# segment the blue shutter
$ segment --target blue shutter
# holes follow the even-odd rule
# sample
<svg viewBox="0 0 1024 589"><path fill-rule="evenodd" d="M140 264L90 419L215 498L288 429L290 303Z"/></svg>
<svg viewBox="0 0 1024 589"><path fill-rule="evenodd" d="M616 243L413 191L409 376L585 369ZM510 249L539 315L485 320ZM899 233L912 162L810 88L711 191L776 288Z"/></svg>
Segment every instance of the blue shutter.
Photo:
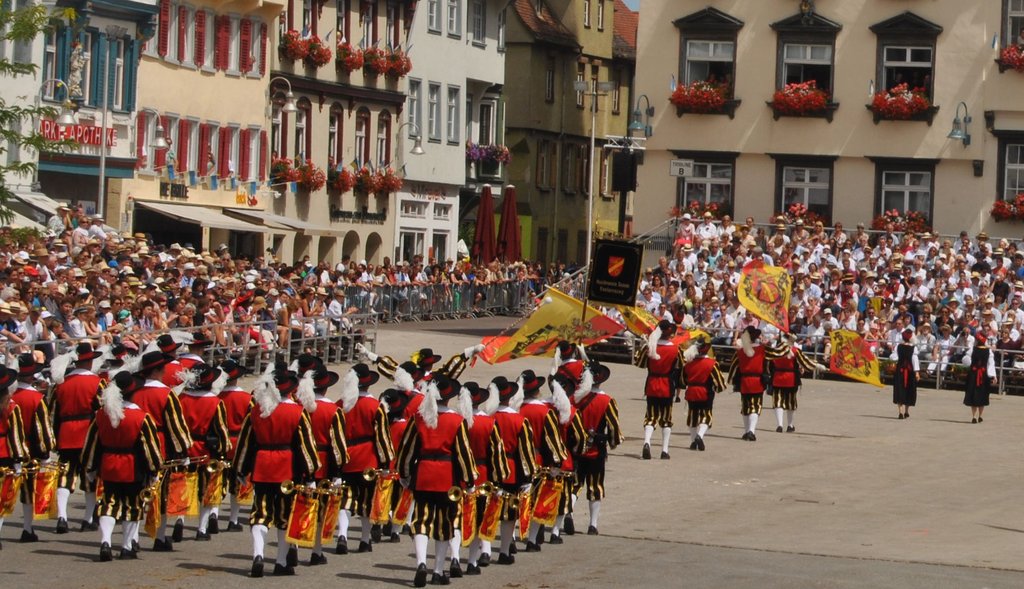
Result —
<svg viewBox="0 0 1024 589"><path fill-rule="evenodd" d="M139 61L138 54L140 47L140 42L133 38L126 40L127 45L125 50L124 67L124 94L123 107L125 111L132 112L135 110L136 100L136 95L137 77Z"/></svg>
<svg viewBox="0 0 1024 589"><path fill-rule="evenodd" d="M107 58L109 62L108 67L108 73L106 85L107 90L106 99L107 108L113 109L114 105L114 100L116 92L115 84L116 60L120 54L121 43L116 39L108 41L108 53Z"/></svg>
<svg viewBox="0 0 1024 589"><path fill-rule="evenodd" d="M97 107L103 107L104 89L106 85L105 75L107 60L107 40L105 34L100 33L95 36L96 40L92 52L93 69L92 74L92 96L89 103Z"/></svg>
<svg viewBox="0 0 1024 589"><path fill-rule="evenodd" d="M67 81L69 74L69 66L71 46L72 41L71 36L72 32L69 27L62 27L56 39L57 43L56 48L56 72L54 77Z"/></svg>

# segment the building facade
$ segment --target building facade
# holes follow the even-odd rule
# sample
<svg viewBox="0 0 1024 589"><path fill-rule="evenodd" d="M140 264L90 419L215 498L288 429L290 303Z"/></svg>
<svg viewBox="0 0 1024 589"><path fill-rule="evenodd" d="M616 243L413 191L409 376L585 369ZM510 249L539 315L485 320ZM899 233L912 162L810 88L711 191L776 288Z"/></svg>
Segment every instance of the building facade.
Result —
<svg viewBox="0 0 1024 589"><path fill-rule="evenodd" d="M582 262L587 248L589 199L594 195L595 235L617 232L620 212L610 182L610 151L603 149L606 135L625 136L630 112L629 94L632 60L616 60L613 54L615 9L612 0L515 0L509 7L506 66L506 140L513 152L507 179L517 186L519 198L528 205L534 225L523 233L523 257L545 261ZM596 137L593 187L590 183L590 132ZM595 94L598 83L607 83L612 90ZM593 101L597 101L596 125L591 125ZM587 91L575 90L577 81L587 85Z"/></svg>
<svg viewBox="0 0 1024 589"><path fill-rule="evenodd" d="M1021 41L1024 7L1018 0L966 3L951 0L894 3L883 0L853 0L843 3L779 0L683 1L644 0L639 23L637 94L645 94L658 107L639 178L635 218L639 232L659 225L673 206L716 204L740 218L751 216L760 223L799 204L826 222L868 223L886 211L915 212L942 234L984 230L996 234L1016 233L1016 228L996 225L989 212L995 199L1012 198L1024 189L1024 110L1019 99L1024 77L1003 59L1003 49ZM786 102L796 89L812 84L826 93L815 102ZM669 175L671 160L692 160L694 172L686 178ZM970 139L949 136L955 121Z"/></svg>
<svg viewBox="0 0 1024 589"><path fill-rule="evenodd" d="M456 257L461 199L472 205L485 182L501 187L504 164L496 154L502 153L504 109L502 94L505 72L505 0L425 0L420 2L410 28L409 45L414 66L407 82L406 126L401 135L406 147L402 155L406 181L398 194L399 206L396 222L394 249L396 259L410 260L416 255L442 262ZM418 138L425 153L415 156L408 155L409 149Z"/></svg>
<svg viewBox="0 0 1024 589"><path fill-rule="evenodd" d="M233 212L238 211L266 212L274 194L265 187L268 165L267 83L269 68L268 49L271 28L284 4L257 1L234 3L228 8L208 0L160 0L153 36L140 47L138 89L132 139L134 176L113 183L108 200L108 217L121 220L123 229L151 234L158 243L179 243L212 249L223 242L240 254L255 256L273 245L273 232L292 235L296 230L285 225L268 225ZM160 140L167 144L164 149L154 146Z"/></svg>

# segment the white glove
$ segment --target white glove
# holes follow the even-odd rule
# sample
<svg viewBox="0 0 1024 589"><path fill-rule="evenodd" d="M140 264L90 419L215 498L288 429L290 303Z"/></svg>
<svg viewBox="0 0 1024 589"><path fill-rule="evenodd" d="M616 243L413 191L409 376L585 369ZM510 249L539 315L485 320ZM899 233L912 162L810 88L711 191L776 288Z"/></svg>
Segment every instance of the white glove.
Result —
<svg viewBox="0 0 1024 589"><path fill-rule="evenodd" d="M334 478L332 482L333 486L337 487L342 485L342 479L339 477L335 478Z"/></svg>
<svg viewBox="0 0 1024 589"><path fill-rule="evenodd" d="M187 456L184 460L183 466L187 467L188 466L191 464L191 459L188 457Z"/></svg>
<svg viewBox="0 0 1024 589"><path fill-rule="evenodd" d="M467 359L471 359L483 351L486 347L482 344L477 344L469 347L464 350L463 354Z"/></svg>
<svg viewBox="0 0 1024 589"><path fill-rule="evenodd" d="M409 488L410 484L410 479L406 478L403 478L399 479L399 482L403 488Z"/></svg>
<svg viewBox="0 0 1024 589"><path fill-rule="evenodd" d="M356 347L357 352L368 360L372 362L376 362L380 356L366 348L363 344L357 342Z"/></svg>
<svg viewBox="0 0 1024 589"><path fill-rule="evenodd" d="M520 487L519 492L521 493L525 492L529 492L532 488L532 484L525 484Z"/></svg>
<svg viewBox="0 0 1024 589"><path fill-rule="evenodd" d="M91 471L86 473L86 477L87 479L90 483L94 483L95 482L97 477L97 473Z"/></svg>
<svg viewBox="0 0 1024 589"><path fill-rule="evenodd" d="M22 464L20 462L13 464L13 470L16 475L20 475L22 471Z"/></svg>

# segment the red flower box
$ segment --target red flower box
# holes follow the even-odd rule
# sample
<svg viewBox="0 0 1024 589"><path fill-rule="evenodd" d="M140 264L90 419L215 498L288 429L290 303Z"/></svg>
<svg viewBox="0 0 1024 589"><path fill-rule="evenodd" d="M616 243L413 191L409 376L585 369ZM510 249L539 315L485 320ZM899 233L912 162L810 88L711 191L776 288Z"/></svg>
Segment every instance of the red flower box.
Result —
<svg viewBox="0 0 1024 589"><path fill-rule="evenodd" d="M827 92L818 88L814 79L803 83L792 83L775 92L771 104L772 108L779 114L798 116L813 113L823 112L827 108L829 101L829 96Z"/></svg>
<svg viewBox="0 0 1024 589"><path fill-rule="evenodd" d="M270 174L271 184L282 184L290 182L297 182L300 178L298 171L294 169L292 160L288 158L276 158L271 162Z"/></svg>
<svg viewBox="0 0 1024 589"><path fill-rule="evenodd" d="M312 67L318 68L328 64L332 58L332 53L329 47L326 46L319 37L314 35L307 42L307 52L304 60L306 64Z"/></svg>
<svg viewBox="0 0 1024 589"><path fill-rule="evenodd" d="M411 60L405 52L400 49L390 50L386 55L386 69L385 73L388 78L397 79L404 77L411 71L412 67Z"/></svg>
<svg viewBox="0 0 1024 589"><path fill-rule="evenodd" d="M280 49L283 57L293 61L297 61L305 59L309 52L309 44L307 40L303 39L298 31L294 30L290 30L285 33L280 42Z"/></svg>
<svg viewBox="0 0 1024 589"><path fill-rule="evenodd" d="M375 193L379 196L385 196L390 193L399 191L403 184L402 178L399 177L392 168L387 168L376 171L376 188Z"/></svg>
<svg viewBox="0 0 1024 589"><path fill-rule="evenodd" d="M338 68L347 73L350 73L363 67L364 63L364 56L362 50L347 41L342 41L337 46L337 62Z"/></svg>
<svg viewBox="0 0 1024 589"><path fill-rule="evenodd" d="M910 211L903 213L895 209L884 212L880 215L874 218L871 223L871 229L876 230L886 230L888 225L891 223L895 232L904 232L911 231L915 233L930 232L931 226L923 213L916 211Z"/></svg>
<svg viewBox="0 0 1024 589"><path fill-rule="evenodd" d="M1024 74L1024 47L1015 43L1004 48L1001 52L999 61L1000 65L1008 69L1013 69Z"/></svg>
<svg viewBox="0 0 1024 589"><path fill-rule="evenodd" d="M311 162L308 161L294 168L299 175L297 181L299 188L310 192L314 192L324 187L326 183L326 175L324 171Z"/></svg>
<svg viewBox="0 0 1024 589"><path fill-rule="evenodd" d="M927 112L932 106L926 95L926 89L918 87L911 90L907 84L902 83L889 90L876 93L869 108L881 118L892 120L908 120L919 114Z"/></svg>
<svg viewBox="0 0 1024 589"><path fill-rule="evenodd" d="M1006 200L1000 199L996 200L990 212L994 220L998 222L1007 221L1024 220L1024 193L1020 193L1012 200Z"/></svg>
<svg viewBox="0 0 1024 589"><path fill-rule="evenodd" d="M354 189L356 193L367 195L377 192L379 188L377 184L378 176L367 167L363 166L355 172Z"/></svg>
<svg viewBox="0 0 1024 589"><path fill-rule="evenodd" d="M383 50L375 47L371 47L363 50L364 66L365 72L371 75L378 75L385 74L388 69L387 57Z"/></svg>
<svg viewBox="0 0 1024 589"><path fill-rule="evenodd" d="M327 183L330 190L343 194L351 190L355 184L355 175L346 168L337 169L335 168L330 168L327 173Z"/></svg>
<svg viewBox="0 0 1024 589"><path fill-rule="evenodd" d="M728 86L724 84L718 84L708 81L696 81L688 85L679 84L670 97L670 102L683 112L687 112L701 114L718 113L723 111L727 100Z"/></svg>

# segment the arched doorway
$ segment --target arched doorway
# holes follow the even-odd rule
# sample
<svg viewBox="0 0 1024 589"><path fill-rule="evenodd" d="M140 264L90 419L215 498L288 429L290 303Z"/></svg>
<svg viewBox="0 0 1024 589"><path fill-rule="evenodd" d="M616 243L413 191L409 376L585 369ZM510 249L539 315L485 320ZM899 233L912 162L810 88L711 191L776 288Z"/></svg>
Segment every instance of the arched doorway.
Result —
<svg viewBox="0 0 1024 589"><path fill-rule="evenodd" d="M344 238L342 249L342 259L351 259L359 255L358 249L360 244L360 237L358 233L354 231L349 231Z"/></svg>
<svg viewBox="0 0 1024 589"><path fill-rule="evenodd" d="M376 264L381 263L381 253L382 239L378 233L374 232L367 237L365 258L369 263Z"/></svg>
<svg viewBox="0 0 1024 589"><path fill-rule="evenodd" d="M325 261L333 266L337 261L337 252L335 251L337 243L337 236L321 236L319 240L318 255L321 261Z"/></svg>

